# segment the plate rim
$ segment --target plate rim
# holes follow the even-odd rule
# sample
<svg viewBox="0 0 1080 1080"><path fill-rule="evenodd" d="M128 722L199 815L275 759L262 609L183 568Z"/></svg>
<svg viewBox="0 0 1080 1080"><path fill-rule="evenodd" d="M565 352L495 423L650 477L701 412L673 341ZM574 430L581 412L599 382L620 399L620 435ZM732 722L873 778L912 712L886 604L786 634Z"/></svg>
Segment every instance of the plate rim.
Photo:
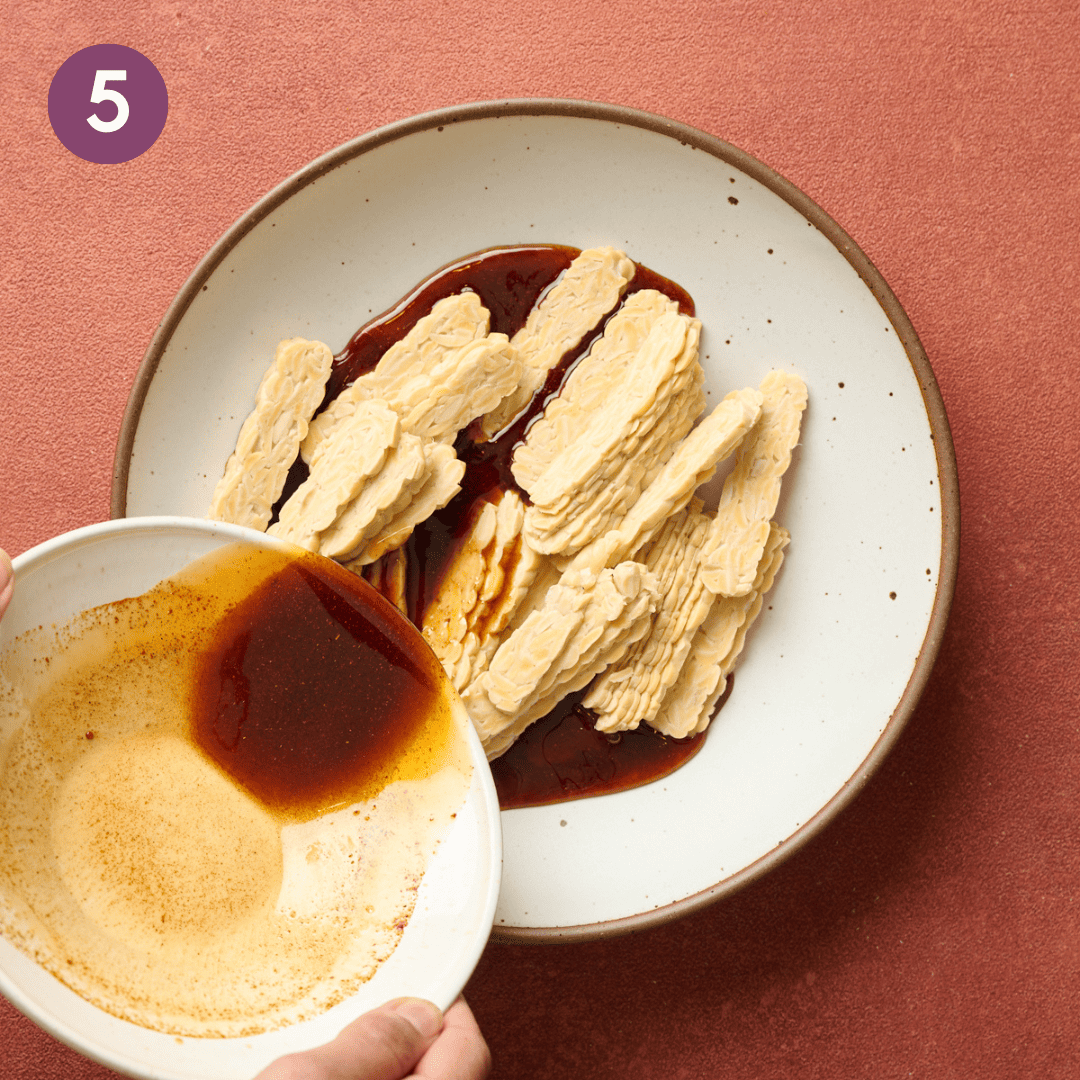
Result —
<svg viewBox="0 0 1080 1080"><path fill-rule="evenodd" d="M498 942L525 944L584 942L640 931L689 915L743 888L783 862L816 835L858 794L895 744L922 695L943 640L955 590L959 555L960 519L959 479L952 435L939 385L913 324L879 270L843 228L802 190L748 152L684 123L629 107L595 101L554 98L522 98L472 102L429 111L374 129L319 156L270 191L238 218L198 263L159 323L138 369L120 427L114 459L110 517L126 517L127 490L134 439L149 386L169 342L194 299L214 270L256 225L301 189L356 157L407 136L447 124L516 116L580 118L644 129L699 149L740 170L773 192L819 230L854 269L889 319L917 378L934 445L941 502L941 549L936 590L924 638L902 695L870 752L838 792L812 817L766 855L704 890L647 912L596 923L551 927L493 926L491 937Z"/></svg>

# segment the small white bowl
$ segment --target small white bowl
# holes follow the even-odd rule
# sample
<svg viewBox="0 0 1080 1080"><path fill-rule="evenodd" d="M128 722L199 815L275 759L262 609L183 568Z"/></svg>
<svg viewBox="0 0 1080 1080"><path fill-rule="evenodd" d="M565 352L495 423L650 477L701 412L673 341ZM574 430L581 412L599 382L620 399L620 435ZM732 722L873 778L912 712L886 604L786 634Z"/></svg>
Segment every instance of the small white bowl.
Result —
<svg viewBox="0 0 1080 1080"><path fill-rule="evenodd" d="M0 989L15 1006L61 1041L115 1071L147 1080L247 1080L280 1055L326 1043L353 1018L397 996L421 996L446 1009L461 991L477 963L492 928L501 876L501 839L498 802L484 754L471 725L466 725L473 768L472 784L463 807L429 863L412 916L394 952L354 996L313 1019L252 1037L220 1039L179 1038L124 1022L88 1003L7 942L0 938ZM0 650L14 637L43 624L66 622L81 611L143 592L219 546L239 541L279 549L288 545L255 531L223 523L175 517L119 519L73 531L36 547L15 559L16 589L10 608L0 625Z"/></svg>

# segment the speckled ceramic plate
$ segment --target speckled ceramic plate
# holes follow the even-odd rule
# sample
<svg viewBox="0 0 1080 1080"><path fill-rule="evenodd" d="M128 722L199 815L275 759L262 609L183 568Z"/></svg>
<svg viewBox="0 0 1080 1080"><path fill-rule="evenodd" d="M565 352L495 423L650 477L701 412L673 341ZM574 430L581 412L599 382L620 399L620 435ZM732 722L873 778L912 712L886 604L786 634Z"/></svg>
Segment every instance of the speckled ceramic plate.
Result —
<svg viewBox="0 0 1080 1080"><path fill-rule="evenodd" d="M811 401L777 517L793 534L787 562L747 645L733 692L698 756L670 778L630 792L503 814L505 868L495 934L512 940L566 940L642 928L709 904L769 869L822 827L859 789L895 740L923 688L943 634L954 583L959 509L954 455L940 393L912 326L880 275L840 227L797 189L749 155L698 131L632 110L581 102L517 101L475 104L420 116L365 135L313 162L251 209L207 255L166 314L133 389L117 453L113 514L203 514L277 340L298 334L320 338L338 351L360 325L395 302L431 271L467 253L498 245L546 241L582 247L611 243L691 291L704 326L702 357L712 402L729 389L757 384L771 365L790 366L807 380Z"/></svg>

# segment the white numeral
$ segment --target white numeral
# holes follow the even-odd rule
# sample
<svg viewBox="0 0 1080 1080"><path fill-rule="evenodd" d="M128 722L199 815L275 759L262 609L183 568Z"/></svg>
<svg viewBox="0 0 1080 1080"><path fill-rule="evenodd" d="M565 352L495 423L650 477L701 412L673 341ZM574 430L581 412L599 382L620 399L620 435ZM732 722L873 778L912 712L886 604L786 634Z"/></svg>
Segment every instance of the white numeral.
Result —
<svg viewBox="0 0 1080 1080"><path fill-rule="evenodd" d="M112 120L102 121L95 112L87 118L87 122L96 130L103 133L115 132L125 125L129 117L129 107L127 99L119 92L105 87L108 81L127 81L127 70L117 70L97 69L90 100L94 104L110 101L116 105L117 113Z"/></svg>

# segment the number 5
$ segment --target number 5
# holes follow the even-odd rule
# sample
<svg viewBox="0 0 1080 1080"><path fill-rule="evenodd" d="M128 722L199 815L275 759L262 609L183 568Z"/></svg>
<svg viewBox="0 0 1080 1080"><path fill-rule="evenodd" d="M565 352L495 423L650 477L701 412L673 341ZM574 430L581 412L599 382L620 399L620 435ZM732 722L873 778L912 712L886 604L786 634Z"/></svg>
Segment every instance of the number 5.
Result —
<svg viewBox="0 0 1080 1080"><path fill-rule="evenodd" d="M125 125L129 117L129 105L127 100L122 94L115 90L108 89L105 84L110 81L127 81L127 70L117 70L97 69L90 99L91 103L97 104L106 101L114 102L118 114L111 120L103 122L95 112L87 118L87 122L96 130L103 133L115 132Z"/></svg>

